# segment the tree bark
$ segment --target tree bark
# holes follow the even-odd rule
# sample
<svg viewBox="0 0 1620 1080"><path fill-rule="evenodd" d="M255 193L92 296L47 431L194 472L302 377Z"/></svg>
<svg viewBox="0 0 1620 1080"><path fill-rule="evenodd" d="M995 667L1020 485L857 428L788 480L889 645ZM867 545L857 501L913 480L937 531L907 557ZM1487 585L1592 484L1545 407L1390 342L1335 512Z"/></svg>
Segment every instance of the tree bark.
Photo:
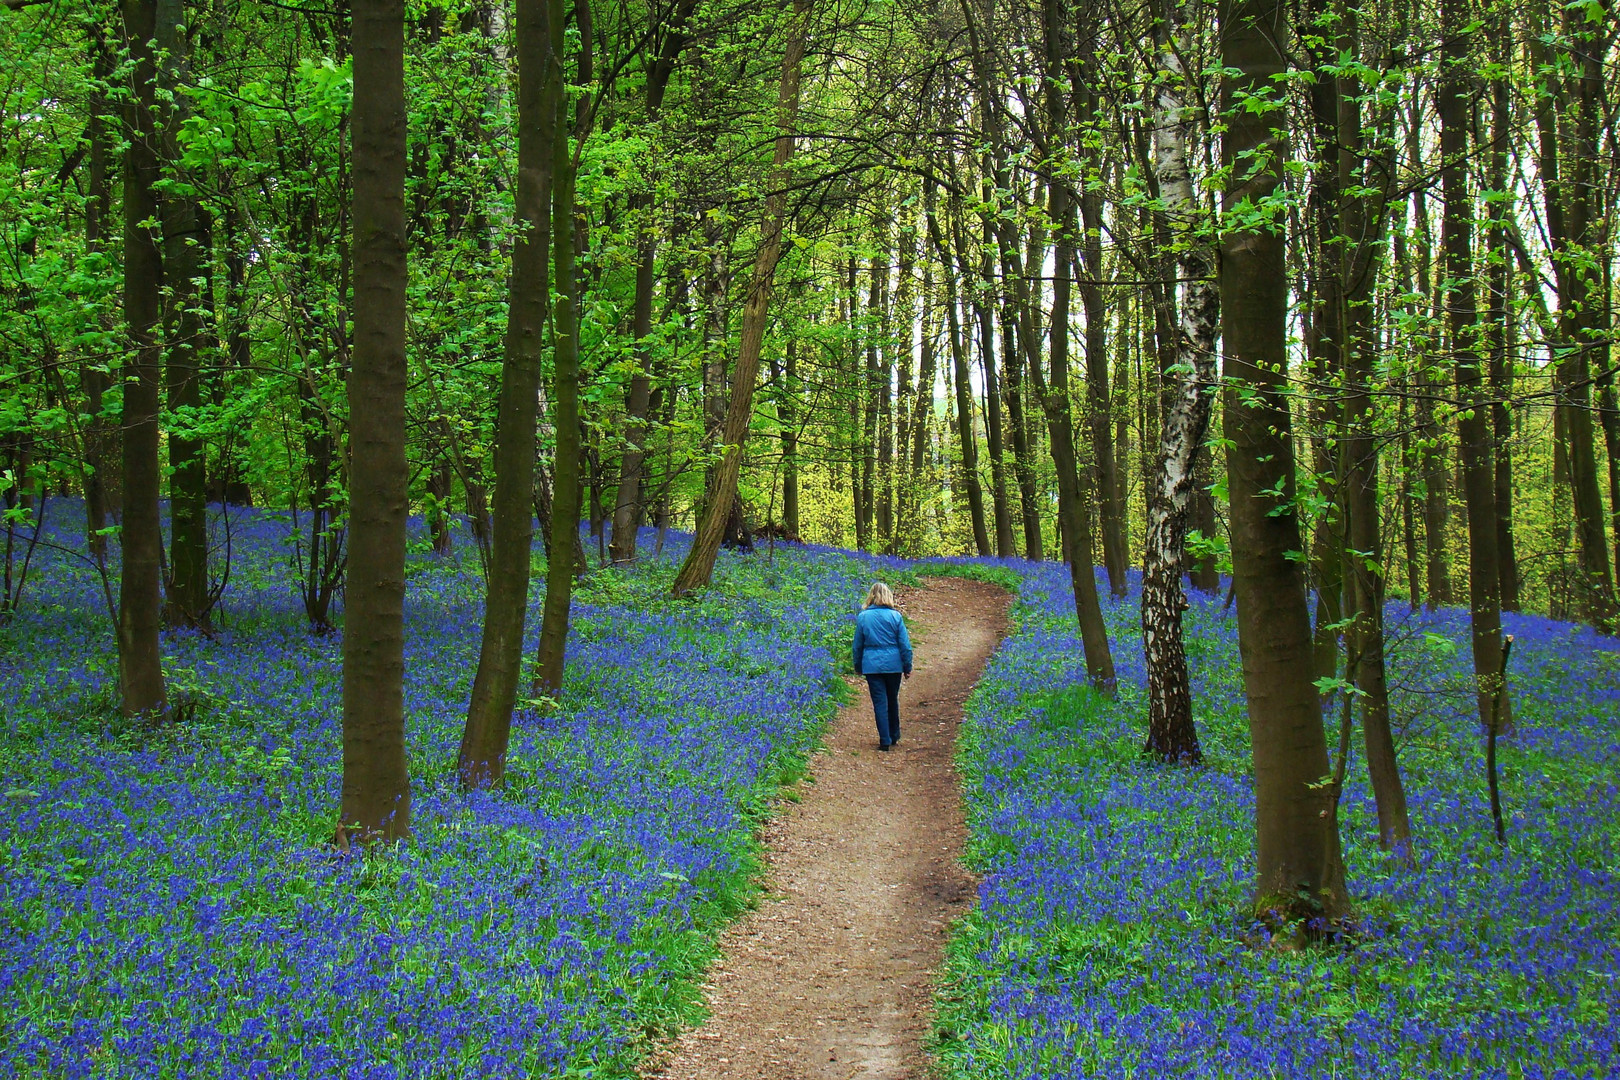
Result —
<svg viewBox="0 0 1620 1080"><path fill-rule="evenodd" d="M530 580L533 533L532 505L544 329L549 297L550 212L553 161L558 139L562 72L553 48L548 0L519 0L514 10L518 72L518 168L514 208L519 227L513 250L505 350L498 409L491 559L479 658L458 758L458 780L467 789L501 784L520 673Z"/></svg>
<svg viewBox="0 0 1620 1080"><path fill-rule="evenodd" d="M1110 595L1117 599L1126 595L1128 554L1113 433L1109 378L1108 321L1100 282L1104 275L1101 240L1102 218L1102 194L1095 189L1084 192L1079 199L1084 237L1079 247L1085 275L1080 291L1086 320L1085 350L1088 426L1091 438L1104 566L1108 577Z"/></svg>
<svg viewBox="0 0 1620 1080"><path fill-rule="evenodd" d="M1458 418L1459 451L1463 468L1469 544L1469 603L1477 705L1482 726L1491 726L1501 661L1500 572L1498 564L1493 441L1483 377L1484 361L1478 315L1472 251L1473 225L1466 161L1470 148L1468 129L1473 87L1466 68L1470 61L1469 35L1454 28L1442 47L1442 79L1438 97L1440 121L1441 177L1443 205L1442 242L1448 325L1462 410ZM1462 28L1471 16L1465 0L1441 0L1442 26Z"/></svg>
<svg viewBox="0 0 1620 1080"><path fill-rule="evenodd" d="M1226 228L1219 266L1226 389L1223 414L1228 445L1234 573L1240 646L1254 760L1257 839L1256 909L1282 919L1336 916L1348 906L1335 813L1320 780L1329 774L1327 750L1314 674L1310 616L1299 560L1303 547L1295 501L1294 451L1288 392L1286 234L1279 213L1270 220ZM1241 205L1263 206L1276 192L1287 151L1282 111L1243 109L1240 96L1277 93L1274 77L1286 69L1281 43L1289 40L1287 9L1280 0L1225 0L1221 5L1222 61L1232 75L1222 84L1222 112L1227 117L1221 159L1235 174L1222 200L1227 216Z"/></svg>
<svg viewBox="0 0 1620 1080"><path fill-rule="evenodd" d="M162 540L159 513L159 390L161 347L157 332L161 312L162 262L158 239L150 223L159 213L154 187L159 177L155 115L156 63L152 48L157 0L121 0L133 85L124 108L127 145L124 166L124 310L130 344L123 375L122 464L124 502L118 632L121 706L125 715L157 720L167 708L160 647L161 595L160 570Z"/></svg>
<svg viewBox="0 0 1620 1080"><path fill-rule="evenodd" d="M574 577L580 563L581 460L582 452L579 413L579 331L575 233L576 213L576 162L563 121L566 109L561 88L555 88L558 123L552 141L552 171L551 228L553 293L551 308L554 381L551 399L554 407L555 449L546 589L533 680L534 694L556 698L562 693ZM565 54L566 14L564 0L548 0L552 60L560 67Z"/></svg>
<svg viewBox="0 0 1620 1080"><path fill-rule="evenodd" d="M788 167L794 151L802 65L814 0L793 0L793 24L789 31L778 95L778 132L775 143L770 189L765 206L761 245L757 254L743 313L738 355L725 424L725 448L690 551L673 584L672 593L678 597L709 583L731 507L736 497L742 454L752 410L752 403L787 210Z"/></svg>
<svg viewBox="0 0 1620 1080"><path fill-rule="evenodd" d="M1379 442L1374 426L1373 385L1380 353L1373 318L1374 290L1386 238L1395 151L1393 110L1384 108L1371 125L1377 140L1372 156L1365 153L1359 86L1323 71L1338 83L1336 137L1339 176L1334 252L1344 303L1345 422L1344 427L1347 597L1353 617L1347 653L1355 659L1345 672L1358 691L1369 776L1376 800L1381 846L1410 860L1411 826L1392 733L1384 647L1383 609L1385 594L1384 552L1381 519ZM1338 56L1356 56L1361 51L1359 12L1345 4L1337 10Z"/></svg>
<svg viewBox="0 0 1620 1080"><path fill-rule="evenodd" d="M987 437L990 462L996 555L1005 558L1017 555L1006 478L1005 450L1006 428L1003 422L1003 380L997 366L995 334L992 310L986 291L993 286L992 240L988 218L984 222L979 272L980 286L974 292L973 308L979 334L980 354L985 380L987 412ZM968 277L965 265L961 267L964 282ZM965 262L965 252L960 252L959 258Z"/></svg>
<svg viewBox="0 0 1620 1080"><path fill-rule="evenodd" d="M978 442L975 427L973 401L958 295L958 277L954 270L949 250L946 246L934 212L932 190L925 197L925 216L930 239L939 255L946 274L944 295L952 360L954 413L961 463L962 486L967 499L976 554L988 556L992 550L986 519L978 462Z"/></svg>
<svg viewBox="0 0 1620 1080"><path fill-rule="evenodd" d="M1050 381L1041 376L1038 364L1030 368L1048 421L1051 452L1058 482L1060 516L1063 534L1068 544L1071 583L1089 678L1094 688L1110 696L1116 690L1116 676L1098 596L1091 554L1094 548L1088 507L1094 497L1076 454L1069 380L1070 271L1074 258L1074 211L1065 182L1054 179L1048 186L1049 217L1054 229L1054 277L1049 351ZM1049 145L1061 148L1068 133L1066 94L1057 81L1064 76L1069 50L1065 35L1069 17L1064 0L1043 0L1043 36L1047 69L1046 106Z"/></svg>
<svg viewBox="0 0 1620 1080"><path fill-rule="evenodd" d="M1598 4L1604 17L1588 25L1585 7L1564 8L1561 39L1567 42L1563 76L1537 35L1531 35L1532 60L1545 83L1535 109L1540 143L1538 171L1545 198L1545 217L1559 299L1554 378L1556 408L1560 416L1578 553L1580 597L1585 617L1603 634L1615 633L1617 610L1598 475L1591 414L1592 351L1608 348L1608 300L1599 251L1603 244L1603 212L1593 203L1603 151L1600 142L1605 95L1603 73L1615 32L1610 2Z"/></svg>
<svg viewBox="0 0 1620 1080"><path fill-rule="evenodd" d="M649 411L651 401L652 309L656 280L657 231L645 217L650 214L654 196L650 190L633 194L630 200L631 220L638 223L635 288L632 310L635 367L626 398L623 432L625 448L621 458L614 511L610 552L613 563L631 562L636 558L637 528L642 517L643 481ZM650 123L660 115L663 99L676 62L687 41L685 27L696 5L696 0L680 0L669 16L657 58L647 69L645 94L646 120Z"/></svg>
<svg viewBox="0 0 1620 1080"><path fill-rule="evenodd" d="M893 324L889 281L890 273L890 240L888 219L873 221L876 243L870 266L871 280L870 313L875 313L877 324L867 341L868 375L868 418L875 426L875 456L871 473L871 498L875 507L876 547L885 554L892 554L894 528L893 509L893 453L894 449L892 373L893 358L890 337Z"/></svg>
<svg viewBox="0 0 1620 1080"><path fill-rule="evenodd" d="M1310 248L1309 272L1312 288L1305 334L1312 468L1323 506L1311 540L1311 586L1315 594L1314 633L1316 675L1333 679L1338 673L1340 630L1344 617L1346 521L1343 490L1344 466L1341 445L1344 406L1335 386L1345 373L1345 317L1341 257L1343 242L1335 235L1342 185L1339 156L1339 80L1321 70L1337 58L1337 42L1319 30L1339 14L1328 15L1329 0L1310 0L1307 60L1317 72L1310 89L1315 151L1308 209L1314 243Z"/></svg>
<svg viewBox="0 0 1620 1080"><path fill-rule="evenodd" d="M1515 321L1512 309L1513 266L1506 225L1509 202L1508 161L1512 121L1507 77L1497 77L1492 84L1492 145L1488 161L1488 186L1498 197L1489 204L1489 259L1487 275L1488 294L1485 330L1490 361L1491 421L1500 605L1502 610L1513 611L1520 609L1513 522L1512 419L1508 404L1513 392L1512 328ZM1500 55L1508 55L1510 44L1510 20L1498 16L1492 37Z"/></svg>
<svg viewBox="0 0 1620 1080"><path fill-rule="evenodd" d="M1188 165L1188 145L1196 134L1192 112L1186 104L1182 60L1191 41L1175 4L1169 4L1168 18L1176 21L1161 42L1161 76L1154 120L1153 162L1164 219L1176 243L1178 276L1185 282L1179 304L1180 322L1175 362L1161 376L1159 445L1149 497L1141 607L1149 706L1147 754L1163 761L1199 761L1202 755L1192 714L1191 690L1183 637L1182 614L1187 605L1181 586L1183 551L1197 468L1208 429L1216 383L1215 338L1219 327L1220 297Z"/></svg>
<svg viewBox="0 0 1620 1080"><path fill-rule="evenodd" d="M351 437L349 559L343 643L343 774L339 835L360 841L393 840L410 834L411 792L405 751L403 701L403 613L408 471L405 442L407 249L404 192L406 153L403 0L352 0L353 96L354 344L348 386Z"/></svg>
<svg viewBox="0 0 1620 1080"><path fill-rule="evenodd" d="M1446 539L1448 508L1446 456L1442 433L1435 417L1436 397L1444 393L1445 371L1436 361L1435 332L1424 335L1417 345L1420 359L1415 379L1417 436L1414 458L1423 486L1423 524L1425 555L1425 605L1430 610L1452 603ZM1413 217L1416 228L1416 290L1422 305L1436 295L1431 278L1431 233L1425 190L1419 186L1412 193ZM1414 95L1407 127L1408 158L1413 175L1424 175L1421 134L1425 126L1420 98Z"/></svg>
<svg viewBox="0 0 1620 1080"><path fill-rule="evenodd" d="M174 429L169 432L170 543L165 618L170 625L206 628L209 622L206 450L204 442L195 434L201 402L198 347L207 326L198 308L209 300L209 292L195 283L208 273L210 243L207 219L193 186L194 178L180 165L181 149L176 135L187 114L181 91L188 65L184 0L158 0L154 40L165 61L159 78L169 100L163 111L162 156L171 174L169 187L160 200L166 293L164 314L166 390Z"/></svg>
<svg viewBox="0 0 1620 1080"><path fill-rule="evenodd" d="M916 258L917 236L913 215L897 222L897 272L892 304L892 331L885 337L889 341L896 381L893 407L894 423L890 473L895 511L895 530L888 549L891 554L916 554L918 539L914 531L918 490L915 476L905 469L911 437L913 364L917 315L914 305L914 273Z"/></svg>
<svg viewBox="0 0 1620 1080"><path fill-rule="evenodd" d="M117 427L104 416L103 396L108 385L107 371L98 362L88 362L81 367L81 384L85 394L88 419L85 441L85 497L87 545L94 559L104 564L107 551L106 537L102 532L110 520L121 513L121 475L113 463L121 457L121 442ZM91 25L92 78L88 132L89 176L84 225L86 250L103 255L110 244L105 234L111 217L112 197L109 170L110 145L107 88L115 64L103 28Z"/></svg>

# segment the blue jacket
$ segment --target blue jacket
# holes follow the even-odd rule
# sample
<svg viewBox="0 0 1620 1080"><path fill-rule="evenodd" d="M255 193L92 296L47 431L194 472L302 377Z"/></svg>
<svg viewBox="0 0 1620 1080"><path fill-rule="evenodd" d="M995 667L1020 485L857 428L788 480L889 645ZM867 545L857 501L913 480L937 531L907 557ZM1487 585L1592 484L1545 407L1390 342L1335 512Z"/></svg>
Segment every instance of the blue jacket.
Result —
<svg viewBox="0 0 1620 1080"><path fill-rule="evenodd" d="M857 616L853 648L853 665L858 674L875 674L901 672L908 674L912 671L913 653L903 616L893 608L873 606L862 611Z"/></svg>

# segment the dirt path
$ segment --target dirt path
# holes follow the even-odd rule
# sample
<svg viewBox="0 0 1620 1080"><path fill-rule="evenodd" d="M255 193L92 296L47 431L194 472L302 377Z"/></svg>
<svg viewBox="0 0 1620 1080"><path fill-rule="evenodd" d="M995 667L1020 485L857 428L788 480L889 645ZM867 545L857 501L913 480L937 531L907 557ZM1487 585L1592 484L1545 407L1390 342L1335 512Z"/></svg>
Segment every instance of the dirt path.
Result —
<svg viewBox="0 0 1620 1080"><path fill-rule="evenodd" d="M880 753L869 699L862 680L858 704L842 710L827 733L826 750L811 761L814 782L800 785L804 801L786 808L767 828L769 870L764 901L725 933L705 991L713 1015L703 1027L686 1033L647 1076L660 1080L849 1080L855 1077L921 1080L927 1073L921 1042L927 1032L932 974L940 962L949 921L971 906L976 884L959 862L965 837L963 811L952 757L963 704L1006 628L1007 593L980 582L937 577L900 598L917 649L914 675L901 689L902 740L890 753Z"/></svg>

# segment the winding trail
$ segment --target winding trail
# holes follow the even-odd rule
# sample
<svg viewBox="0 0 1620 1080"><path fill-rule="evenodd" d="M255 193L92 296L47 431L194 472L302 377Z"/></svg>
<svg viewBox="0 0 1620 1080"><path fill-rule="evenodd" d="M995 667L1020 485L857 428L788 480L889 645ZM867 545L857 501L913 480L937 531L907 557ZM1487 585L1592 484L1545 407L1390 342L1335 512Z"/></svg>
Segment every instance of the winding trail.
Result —
<svg viewBox="0 0 1620 1080"><path fill-rule="evenodd" d="M967 829L952 755L964 702L1005 631L1009 594L991 585L955 578L932 578L897 601L910 626L916 653L915 674L901 689L902 740L890 753L879 753L870 702L861 680L858 703L842 710L827 732L825 749L810 762L814 782L800 784L801 802L787 805L765 830L768 870L762 903L725 932L705 990L712 1016L648 1066L648 1080L921 1080L928 1072L922 1041L928 1030L933 973L941 962L948 925L972 904L976 883L960 862Z"/></svg>

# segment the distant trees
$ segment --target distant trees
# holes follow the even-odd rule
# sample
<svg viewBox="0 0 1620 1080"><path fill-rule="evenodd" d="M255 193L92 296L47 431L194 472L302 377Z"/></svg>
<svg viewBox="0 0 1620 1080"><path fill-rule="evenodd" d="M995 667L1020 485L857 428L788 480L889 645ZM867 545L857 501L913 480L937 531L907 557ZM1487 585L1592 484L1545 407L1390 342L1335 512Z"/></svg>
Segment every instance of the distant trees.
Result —
<svg viewBox="0 0 1620 1080"><path fill-rule="evenodd" d="M772 168L767 181L773 189L766 199L761 237L743 308L737 360L733 369L719 464L712 476L689 554L676 577L672 590L678 596L708 583L733 510L743 450L752 419L752 407L772 295L786 224L788 169L796 145L795 122L799 104L803 59L814 0L793 0L793 22L788 33L777 98L777 127Z"/></svg>

